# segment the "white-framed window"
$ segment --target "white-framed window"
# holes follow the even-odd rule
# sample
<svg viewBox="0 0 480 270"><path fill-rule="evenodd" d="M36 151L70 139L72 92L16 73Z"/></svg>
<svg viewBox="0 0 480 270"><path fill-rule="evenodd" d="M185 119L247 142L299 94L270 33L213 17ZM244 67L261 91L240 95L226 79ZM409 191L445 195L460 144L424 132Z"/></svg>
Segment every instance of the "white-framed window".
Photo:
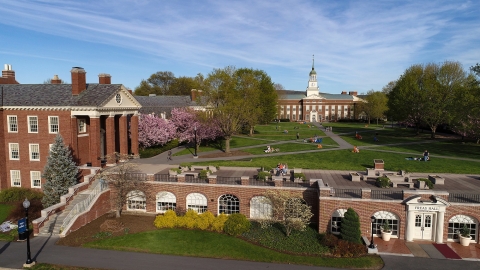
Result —
<svg viewBox="0 0 480 270"><path fill-rule="evenodd" d="M175 211L176 207L176 198L174 194L170 192L162 191L164 192L159 192L156 196L156 206L157 204L156 211L158 213L164 213L168 210L172 210Z"/></svg>
<svg viewBox="0 0 480 270"><path fill-rule="evenodd" d="M306 111L309 112L310 110L310 105L306 105Z"/></svg>
<svg viewBox="0 0 480 270"><path fill-rule="evenodd" d="M250 201L250 218L255 219L267 219L271 217L273 215L271 203L269 199L263 196L254 196Z"/></svg>
<svg viewBox="0 0 480 270"><path fill-rule="evenodd" d="M289 111L290 111L290 107L288 105L286 110Z"/></svg>
<svg viewBox="0 0 480 270"><path fill-rule="evenodd" d="M197 193L191 193L186 196L187 210L193 209L191 210L193 210L200 214L201 213L203 213L207 211L207 199L203 194Z"/></svg>
<svg viewBox="0 0 480 270"><path fill-rule="evenodd" d="M30 154L30 160L33 161L39 161L40 159L40 155L39 144L29 144Z"/></svg>
<svg viewBox="0 0 480 270"><path fill-rule="evenodd" d="M39 171L32 171L30 172L31 182L31 187L34 188L41 188L41 172Z"/></svg>
<svg viewBox="0 0 480 270"><path fill-rule="evenodd" d="M239 213L240 211L240 204L239 199L235 196L231 194L225 194L219 197L218 210L218 214L227 214Z"/></svg>
<svg viewBox="0 0 480 270"><path fill-rule="evenodd" d="M373 233L377 235L381 235L381 227L383 223L389 222L388 223L392 229L392 236L394 237L398 237L399 220L397 216L393 213L386 211L379 211L374 214L375 220L374 224L373 225Z"/></svg>
<svg viewBox="0 0 480 270"><path fill-rule="evenodd" d="M451 218L450 219L448 225L448 233L447 240L452 241L458 241L459 239L458 234L459 236L459 232L464 225L466 225L470 230L471 241L476 242L477 240L478 221L474 218L466 215L456 215Z"/></svg>
<svg viewBox="0 0 480 270"><path fill-rule="evenodd" d="M9 115L7 116L8 122L8 132L18 132L18 123L17 116L15 115Z"/></svg>
<svg viewBox="0 0 480 270"><path fill-rule="evenodd" d="M38 133L38 117L36 116L28 116L28 132L31 133Z"/></svg>
<svg viewBox="0 0 480 270"><path fill-rule="evenodd" d="M86 131L86 120L84 119L78 119L78 132L81 133L85 133Z"/></svg>
<svg viewBox="0 0 480 270"><path fill-rule="evenodd" d="M17 143L9 143L9 146L10 160L19 160L19 144Z"/></svg>
<svg viewBox="0 0 480 270"><path fill-rule="evenodd" d="M340 230L342 221L345 213L348 210L344 209L338 209L332 214L330 227L331 229L331 233L334 234L340 234Z"/></svg>
<svg viewBox="0 0 480 270"><path fill-rule="evenodd" d="M11 182L11 186L14 187L21 187L21 183L20 170L10 170Z"/></svg>
<svg viewBox="0 0 480 270"><path fill-rule="evenodd" d="M146 210L146 197L144 193L140 191L136 190L132 190L134 191L130 191L127 195L127 210L140 211L145 212Z"/></svg>
<svg viewBox="0 0 480 270"><path fill-rule="evenodd" d="M58 133L59 131L59 117L57 116L49 116L48 120L49 122L49 133Z"/></svg>

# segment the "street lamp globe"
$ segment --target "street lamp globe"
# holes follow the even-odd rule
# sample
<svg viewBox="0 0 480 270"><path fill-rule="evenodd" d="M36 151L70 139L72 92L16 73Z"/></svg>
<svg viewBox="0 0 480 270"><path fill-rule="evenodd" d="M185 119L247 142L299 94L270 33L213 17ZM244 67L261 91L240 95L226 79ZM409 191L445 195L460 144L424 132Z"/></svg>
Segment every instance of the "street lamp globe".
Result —
<svg viewBox="0 0 480 270"><path fill-rule="evenodd" d="M22 204L23 204L23 207L27 209L28 208L30 207L30 202L26 197L25 199Z"/></svg>

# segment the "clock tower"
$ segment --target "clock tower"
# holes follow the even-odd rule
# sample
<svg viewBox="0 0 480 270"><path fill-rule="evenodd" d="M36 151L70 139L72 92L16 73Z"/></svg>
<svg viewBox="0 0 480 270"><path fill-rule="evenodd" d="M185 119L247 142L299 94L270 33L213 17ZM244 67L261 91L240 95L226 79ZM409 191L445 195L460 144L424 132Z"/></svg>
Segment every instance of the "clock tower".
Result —
<svg viewBox="0 0 480 270"><path fill-rule="evenodd" d="M319 89L317 81L317 74L315 70L314 69L314 57L312 60L312 69L309 74L309 77L308 86L306 90L307 93L306 94L307 97L311 95L318 95L319 93Z"/></svg>

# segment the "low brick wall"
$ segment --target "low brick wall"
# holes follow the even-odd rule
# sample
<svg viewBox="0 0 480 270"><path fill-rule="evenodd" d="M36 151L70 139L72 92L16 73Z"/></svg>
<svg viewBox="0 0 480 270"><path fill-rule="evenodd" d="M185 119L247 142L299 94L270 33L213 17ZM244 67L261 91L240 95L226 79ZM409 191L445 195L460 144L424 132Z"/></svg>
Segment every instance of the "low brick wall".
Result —
<svg viewBox="0 0 480 270"><path fill-rule="evenodd" d="M75 231L96 219L105 214L111 212L110 197L110 190L107 190L100 194L100 195L95 202L88 211L84 213L79 215L70 227L67 232L62 232L60 236L63 237L67 236L70 233Z"/></svg>

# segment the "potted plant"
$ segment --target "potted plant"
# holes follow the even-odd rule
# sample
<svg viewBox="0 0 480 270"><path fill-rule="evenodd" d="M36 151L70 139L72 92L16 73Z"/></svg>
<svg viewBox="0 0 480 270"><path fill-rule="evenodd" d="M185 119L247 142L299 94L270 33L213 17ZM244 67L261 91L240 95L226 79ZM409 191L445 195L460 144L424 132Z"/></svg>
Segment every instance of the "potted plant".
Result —
<svg viewBox="0 0 480 270"><path fill-rule="evenodd" d="M298 181L301 182L303 181L304 182L306 181L306 177L304 173L294 173L294 182Z"/></svg>
<svg viewBox="0 0 480 270"><path fill-rule="evenodd" d="M461 229L460 228L459 234L460 244L463 246L469 246L471 240L470 229L465 223Z"/></svg>
<svg viewBox="0 0 480 270"><path fill-rule="evenodd" d="M389 188L390 184L391 183L389 178L384 176L380 177L379 176L376 180L376 185L381 188Z"/></svg>
<svg viewBox="0 0 480 270"><path fill-rule="evenodd" d="M385 241L389 241L391 237L392 232L392 228L391 227L388 220L381 225L381 231L382 239Z"/></svg>

